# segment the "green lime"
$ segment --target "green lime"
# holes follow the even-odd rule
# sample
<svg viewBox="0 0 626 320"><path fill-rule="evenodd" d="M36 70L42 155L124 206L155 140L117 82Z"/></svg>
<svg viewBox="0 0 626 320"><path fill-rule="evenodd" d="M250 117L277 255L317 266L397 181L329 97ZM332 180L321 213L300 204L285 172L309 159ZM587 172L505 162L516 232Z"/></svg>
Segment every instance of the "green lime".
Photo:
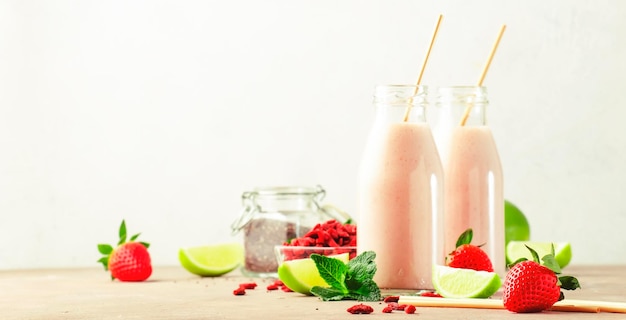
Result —
<svg viewBox="0 0 626 320"><path fill-rule="evenodd" d="M525 258L529 260L533 259L531 253L526 246L530 247L537 252L540 259L551 252L551 247L554 243L555 254L555 258L560 267L562 268L568 265L571 260L572 254L570 242L544 242L522 241L510 241L506 247L506 253L507 263L515 262L521 258Z"/></svg>
<svg viewBox="0 0 626 320"><path fill-rule="evenodd" d="M455 268L439 265L435 265L433 269L433 284L436 291L445 298L487 298L493 295L501 286L501 280L497 273L493 272L479 271L469 269Z"/></svg>
<svg viewBox="0 0 626 320"><path fill-rule="evenodd" d="M317 286L327 287L328 285L320 275L314 261L310 258L303 259L299 259L286 261L280 264L277 272L279 278L287 287L296 292L308 295L311 295L310 291L312 287ZM329 256L347 263L349 259L349 253Z"/></svg>
<svg viewBox="0 0 626 320"><path fill-rule="evenodd" d="M226 244L210 245L182 248L179 251L179 260L181 264L187 271L200 276L220 276L233 270L239 266L243 261L244 253L242 244L236 243L228 243Z"/></svg>
<svg viewBox="0 0 626 320"><path fill-rule="evenodd" d="M505 244L507 244L511 241L526 241L530 240L530 227L527 219L520 209L508 200L505 200Z"/></svg>

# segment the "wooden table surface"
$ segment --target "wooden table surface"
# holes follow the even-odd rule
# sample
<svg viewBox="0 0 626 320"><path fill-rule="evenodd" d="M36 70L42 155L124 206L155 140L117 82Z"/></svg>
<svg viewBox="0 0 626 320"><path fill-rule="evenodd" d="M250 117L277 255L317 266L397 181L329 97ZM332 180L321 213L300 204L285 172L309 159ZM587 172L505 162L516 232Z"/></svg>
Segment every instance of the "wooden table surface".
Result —
<svg viewBox="0 0 626 320"><path fill-rule="evenodd" d="M265 287L273 280L244 278L236 271L218 278L202 278L192 275L180 267L156 267L149 281L138 283L125 283L111 280L101 268L94 267L85 269L65 269L0 271L0 319L247 319L350 319L354 317L372 319L501 319L626 319L626 314L608 313L590 313L546 312L534 314L516 314L503 310L490 310L447 308L418 308L416 314L406 314L397 311L391 314L385 314L381 312L385 304L381 302L368 303L376 310L371 315L351 315L345 311L356 301L323 302L315 297L279 291L266 291ZM626 302L626 266L569 266L563 272L578 277L583 289L566 293L566 298ZM236 296L231 293L240 282L255 281L260 285L254 290L248 290L246 295Z"/></svg>

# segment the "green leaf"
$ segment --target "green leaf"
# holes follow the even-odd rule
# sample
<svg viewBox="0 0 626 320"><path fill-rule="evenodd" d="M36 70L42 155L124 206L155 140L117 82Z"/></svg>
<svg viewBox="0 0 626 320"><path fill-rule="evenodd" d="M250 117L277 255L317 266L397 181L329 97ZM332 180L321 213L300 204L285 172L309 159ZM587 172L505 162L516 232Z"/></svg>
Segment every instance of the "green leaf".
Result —
<svg viewBox="0 0 626 320"><path fill-rule="evenodd" d="M359 281L367 279L372 279L377 270L377 266L374 262L376 255L373 251L365 251L353 259L349 261L347 265L348 269L348 276L352 279Z"/></svg>
<svg viewBox="0 0 626 320"><path fill-rule="evenodd" d="M346 225L349 224L353 224L353 220L354 219L350 218L346 220L347 221L343 223Z"/></svg>
<svg viewBox="0 0 626 320"><path fill-rule="evenodd" d="M473 237L473 230L470 228L469 228L461 234L458 239L456 243L456 246L457 248L465 244L470 244Z"/></svg>
<svg viewBox="0 0 626 320"><path fill-rule="evenodd" d="M106 272L108 269L108 263L109 257L108 256L100 258L97 262L102 263Z"/></svg>
<svg viewBox="0 0 626 320"><path fill-rule="evenodd" d="M149 248L150 244L146 242L140 242L140 244L142 244L147 250Z"/></svg>
<svg viewBox="0 0 626 320"><path fill-rule="evenodd" d="M381 300L381 292L377 284L371 279L365 279L361 284L360 288L356 290L350 292L350 297L360 301L377 301Z"/></svg>
<svg viewBox="0 0 626 320"><path fill-rule="evenodd" d="M521 262L529 260L524 257L522 257L520 258L507 266L510 268L511 268L515 265Z"/></svg>
<svg viewBox="0 0 626 320"><path fill-rule="evenodd" d="M126 242L127 235L127 231L125 223L125 220L122 220L119 230L119 240L118 245L120 245Z"/></svg>
<svg viewBox="0 0 626 320"><path fill-rule="evenodd" d="M560 287L563 289L568 290L574 290L578 288L581 288L580 284L577 278L570 276L562 276L558 278L561 283Z"/></svg>
<svg viewBox="0 0 626 320"><path fill-rule="evenodd" d="M315 287L311 288L311 293L316 296L320 298L324 301L336 301L344 299L345 295L344 293L337 289L333 288L326 288L318 286L313 286Z"/></svg>
<svg viewBox="0 0 626 320"><path fill-rule="evenodd" d="M546 267L553 271L557 274L561 274L561 269L558 263L555 258L553 254L547 254L542 258L543 264Z"/></svg>
<svg viewBox="0 0 626 320"><path fill-rule="evenodd" d="M113 248L111 245L105 244L98 244L98 250L101 254L105 255L109 255L113 250Z"/></svg>
<svg viewBox="0 0 626 320"><path fill-rule="evenodd" d="M533 256L533 261L534 261L538 263L540 263L539 257L537 252L533 249L529 247L526 245L524 246L530 251L532 256Z"/></svg>
<svg viewBox="0 0 626 320"><path fill-rule="evenodd" d="M137 239L139 237L141 233L138 233L134 235L129 239L129 241L133 241Z"/></svg>
<svg viewBox="0 0 626 320"><path fill-rule="evenodd" d="M346 264L339 260L340 259L331 258L317 254L313 254L309 257L315 262L318 271L320 275L326 282L330 287L338 290L344 294L348 293L348 289L346 288L345 283L347 268Z"/></svg>
<svg viewBox="0 0 626 320"><path fill-rule="evenodd" d="M381 297L380 289L373 279L373 277L377 269L375 262L374 262L376 255L373 251L366 251L351 260L346 264L337 259L327 257L316 254L311 255L311 258L315 263L320 276L331 286L327 288L316 286L311 289L311 293L319 297L324 301L348 299L353 299L363 301L379 301Z"/></svg>

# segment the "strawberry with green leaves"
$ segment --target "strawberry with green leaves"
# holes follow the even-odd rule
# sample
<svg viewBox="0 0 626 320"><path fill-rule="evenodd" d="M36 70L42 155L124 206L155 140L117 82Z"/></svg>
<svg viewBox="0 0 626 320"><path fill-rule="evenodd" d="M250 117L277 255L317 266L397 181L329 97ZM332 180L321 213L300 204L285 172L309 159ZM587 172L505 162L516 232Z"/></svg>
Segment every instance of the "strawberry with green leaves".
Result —
<svg viewBox="0 0 626 320"><path fill-rule="evenodd" d="M473 237L473 232L471 227L461 234L456 243L456 249L447 256L447 266L454 268L472 269L478 271L485 271L492 272L494 271L492 263L487 254L478 246L470 244Z"/></svg>
<svg viewBox="0 0 626 320"><path fill-rule="evenodd" d="M116 249L107 244L98 244L98 251L104 255L98 262L102 263L105 269L110 271L112 279L117 279L121 281L143 281L149 278L152 272L151 259L147 249L149 245L148 243L135 241L140 234L136 234L130 237L127 243L127 235L125 221L123 220L119 229L119 239Z"/></svg>
<svg viewBox="0 0 626 320"><path fill-rule="evenodd" d="M539 264L539 257L536 251L527 246L533 257L533 261L527 260L523 258L513 264L505 278L503 302L506 309L513 312L522 313L539 312L550 309L556 302L562 300L564 296L560 289L573 290L580 287L578 280L570 276L557 276L561 270L554 256L554 246L551 253L542 258L543 264Z"/></svg>

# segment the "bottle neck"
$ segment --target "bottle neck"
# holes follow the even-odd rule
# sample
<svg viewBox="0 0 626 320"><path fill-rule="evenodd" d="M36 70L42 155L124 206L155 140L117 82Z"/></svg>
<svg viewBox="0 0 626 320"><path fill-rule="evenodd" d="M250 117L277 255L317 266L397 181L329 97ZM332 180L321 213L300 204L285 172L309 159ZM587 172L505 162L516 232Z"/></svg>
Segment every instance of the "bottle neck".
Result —
<svg viewBox="0 0 626 320"><path fill-rule="evenodd" d="M452 126L456 125L469 126L483 126L487 124L487 108L488 104L486 87L468 86L459 86L457 87L441 87L437 89L435 99L435 105L438 121L446 120Z"/></svg>
<svg viewBox="0 0 626 320"><path fill-rule="evenodd" d="M376 110L376 117L377 121L387 123L398 123L402 122L411 123L422 123L426 121L427 87L423 86L407 85L383 85L375 87L374 104Z"/></svg>

